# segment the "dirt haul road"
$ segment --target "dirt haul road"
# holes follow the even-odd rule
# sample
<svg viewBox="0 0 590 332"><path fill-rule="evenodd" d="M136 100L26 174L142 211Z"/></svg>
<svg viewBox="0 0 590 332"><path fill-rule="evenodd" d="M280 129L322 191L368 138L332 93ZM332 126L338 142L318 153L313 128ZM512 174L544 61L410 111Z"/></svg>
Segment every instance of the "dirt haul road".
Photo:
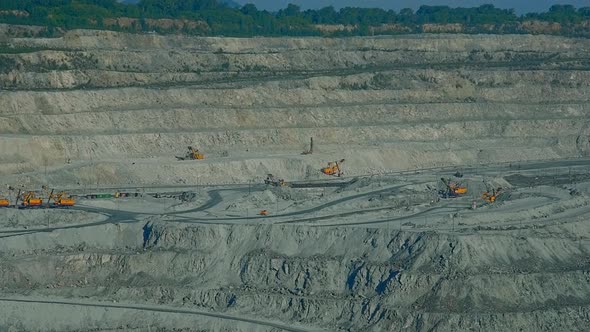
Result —
<svg viewBox="0 0 590 332"><path fill-rule="evenodd" d="M81 195L72 209L0 210L0 331L278 331L584 331L590 323L590 251L588 218L590 211L589 40L545 36L435 35L336 39L302 38L202 38L72 30L60 38L6 38L7 53L0 54L0 183L34 190L45 184ZM465 183L469 192L461 198L441 199L441 176ZM330 178L318 172L327 162L344 159L345 178ZM138 197L86 199L84 193L138 192ZM268 187L262 183L268 172L301 186ZM199 161L176 161L190 144L207 156ZM496 203L483 202L482 192L502 187ZM315 139L314 154L302 156L311 136Z"/></svg>

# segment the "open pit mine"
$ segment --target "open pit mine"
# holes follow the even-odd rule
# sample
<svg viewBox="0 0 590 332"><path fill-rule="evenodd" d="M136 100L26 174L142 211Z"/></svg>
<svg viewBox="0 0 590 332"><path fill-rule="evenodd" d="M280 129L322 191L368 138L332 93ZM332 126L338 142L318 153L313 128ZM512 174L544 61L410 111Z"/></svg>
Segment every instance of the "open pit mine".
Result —
<svg viewBox="0 0 590 332"><path fill-rule="evenodd" d="M0 26L0 110L0 331L588 331L590 317L590 39L523 35L416 35L352 38L213 38L73 30L57 38L15 37Z"/></svg>

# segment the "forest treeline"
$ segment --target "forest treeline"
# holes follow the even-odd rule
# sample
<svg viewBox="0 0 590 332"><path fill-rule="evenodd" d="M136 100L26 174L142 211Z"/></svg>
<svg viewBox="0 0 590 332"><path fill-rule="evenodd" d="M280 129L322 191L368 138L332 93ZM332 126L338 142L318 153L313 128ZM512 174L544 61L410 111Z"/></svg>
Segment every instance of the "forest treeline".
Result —
<svg viewBox="0 0 590 332"><path fill-rule="evenodd" d="M517 15L513 9L501 9L491 5L469 8L451 8L447 6L421 6L418 10L404 9L397 11L374 8L360 8L348 7L337 10L332 6L316 10L302 10L299 6L291 4L276 12L260 10L253 4L236 7L221 3L217 0L141 0L135 4L121 3L115 0L1 0L0 5L0 23L47 26L50 34L55 28L68 29L81 28L113 30L135 32L183 33L199 35L248 36L303 36L326 35L340 36L432 32L493 33L550 33L586 36L590 31L590 7L576 8L570 5L554 5L545 12Z"/></svg>

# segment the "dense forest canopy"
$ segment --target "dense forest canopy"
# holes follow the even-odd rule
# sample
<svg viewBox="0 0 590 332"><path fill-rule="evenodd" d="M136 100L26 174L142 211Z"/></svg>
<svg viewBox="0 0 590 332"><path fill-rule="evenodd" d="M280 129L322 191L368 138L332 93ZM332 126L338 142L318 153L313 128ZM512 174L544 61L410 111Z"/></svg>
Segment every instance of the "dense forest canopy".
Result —
<svg viewBox="0 0 590 332"><path fill-rule="evenodd" d="M262 35L317 35L330 33L337 35L361 35L381 33L437 32L428 25L439 25L458 24L465 28L459 32L495 32L518 33L521 26L527 22L558 23L560 32L575 33L575 25L590 21L590 7L578 8L568 5L554 5L545 13L532 13L520 16L516 15L514 10L497 8L492 5L484 5L472 8L451 8L447 6L422 6L416 11L405 9L398 12L376 8L359 8L347 7L337 10L331 6L316 10L302 10L299 6L291 4L275 13L258 9L251 3L238 8L216 0L141 0L135 4L119 2L115 0L1 0L0 5L0 23L39 25L69 29L76 28L92 28L131 31L142 31L177 32L207 35L251 36ZM157 19L189 20L201 24L158 24ZM121 18L131 19L124 24L115 20ZM341 26L337 28L321 29L326 26ZM582 26L588 28L588 24Z"/></svg>

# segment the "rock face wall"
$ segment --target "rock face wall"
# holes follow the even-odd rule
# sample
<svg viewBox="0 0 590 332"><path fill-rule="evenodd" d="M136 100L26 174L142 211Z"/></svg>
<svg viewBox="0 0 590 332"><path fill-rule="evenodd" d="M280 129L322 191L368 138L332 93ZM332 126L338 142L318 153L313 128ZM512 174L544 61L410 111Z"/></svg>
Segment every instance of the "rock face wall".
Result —
<svg viewBox="0 0 590 332"><path fill-rule="evenodd" d="M82 230L74 237L63 234L51 240L61 244L57 253L41 236L30 238L27 249L19 248L11 239L2 247L12 254L25 255L27 259L4 259L0 284L5 289L32 289L36 294L78 296L106 299L116 303L147 303L188 308L199 308L218 313L247 314L251 317L302 324L330 330L371 331L463 331L475 329L483 331L540 331L550 326L557 330L583 331L588 318L588 273L583 268L588 265L587 247L571 245L570 239L529 237L518 241L511 235L482 236L477 234L447 235L436 232L409 232L381 229L244 226L177 226L153 223L142 252L136 252L141 239L132 226L124 226ZM145 326L145 320L129 322L128 327ZM111 237L95 237L91 234L108 230ZM153 325L168 331L161 320ZM96 322L96 326L109 326L107 322ZM125 318L117 318L117 324L125 323Z"/></svg>
<svg viewBox="0 0 590 332"><path fill-rule="evenodd" d="M346 157L349 174L457 164L569 157L588 155L590 80L588 71L590 40L544 36L442 35L333 39L311 38L195 38L180 36L135 35L101 31L70 31L60 38L8 38L0 56L0 174L10 181L30 181L62 183L163 183L167 181L193 183L197 180L186 169L194 166L211 182L238 182L270 172L283 172L294 178L309 176L309 167L315 170L329 160ZM198 165L175 162L174 155L182 155L187 145L196 145L212 157ZM315 138L319 155L299 157L310 137ZM42 168L49 168L48 174L38 174ZM153 171L144 172L147 163Z"/></svg>

